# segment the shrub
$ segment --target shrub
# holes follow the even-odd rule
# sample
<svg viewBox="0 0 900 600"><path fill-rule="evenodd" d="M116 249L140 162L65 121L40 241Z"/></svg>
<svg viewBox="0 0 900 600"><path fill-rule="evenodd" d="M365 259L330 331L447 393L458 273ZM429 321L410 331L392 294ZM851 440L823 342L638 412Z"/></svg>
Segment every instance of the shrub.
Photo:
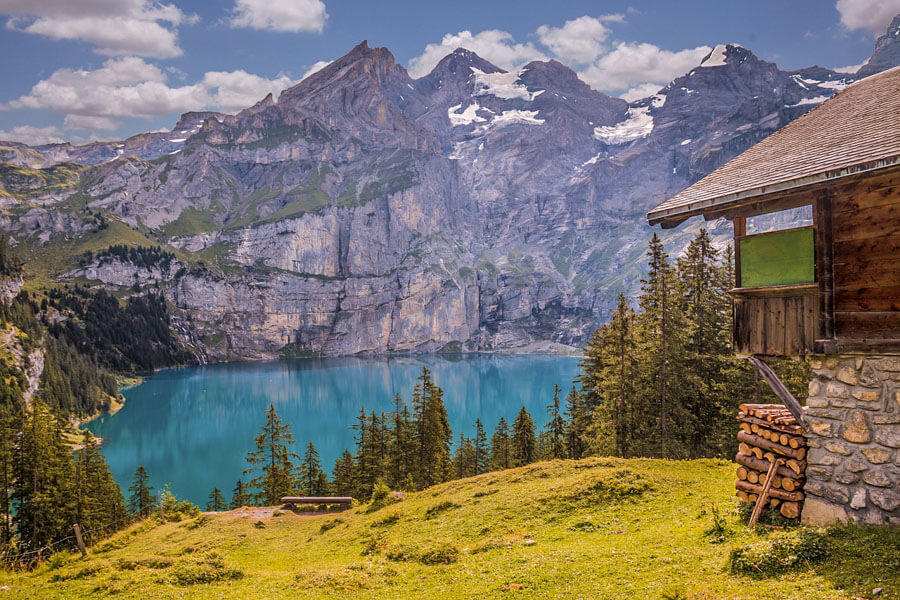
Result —
<svg viewBox="0 0 900 600"><path fill-rule="evenodd" d="M436 541L421 547L413 544L395 544L388 547L385 552L385 556L390 560L398 562L419 562L426 565L449 564L458 561L459 550L454 544L444 541Z"/></svg>
<svg viewBox="0 0 900 600"><path fill-rule="evenodd" d="M372 523L371 527L386 527L394 524L400 520L400 514L394 512Z"/></svg>
<svg viewBox="0 0 900 600"><path fill-rule="evenodd" d="M797 567L814 563L824 559L828 553L827 540L821 531L813 529L798 529L774 535L770 538L733 548L729 557L728 568L731 573L763 577L773 576Z"/></svg>
<svg viewBox="0 0 900 600"><path fill-rule="evenodd" d="M211 553L202 560L197 562L189 561L181 561L172 568L170 576L172 583L183 586L238 579L243 578L243 572L238 569L228 567L218 554Z"/></svg>
<svg viewBox="0 0 900 600"><path fill-rule="evenodd" d="M442 513L452 509L460 508L460 506L450 501L445 501L438 504L427 509L425 515L427 520L435 517Z"/></svg>
<svg viewBox="0 0 900 600"><path fill-rule="evenodd" d="M60 552L57 552L51 555L48 559L46 563L48 570L54 570L58 569L62 567L70 560L71 556L69 552L64 551Z"/></svg>
<svg viewBox="0 0 900 600"><path fill-rule="evenodd" d="M178 500L172 491L170 486L167 483L162 493L162 498L163 512L164 516L167 521L178 522L188 518L195 518L201 514L201 510L197 506L190 502L185 500Z"/></svg>
<svg viewBox="0 0 900 600"><path fill-rule="evenodd" d="M326 532L340 524L344 524L345 520L338 518L327 521L321 525L320 529L320 533L324 534Z"/></svg>

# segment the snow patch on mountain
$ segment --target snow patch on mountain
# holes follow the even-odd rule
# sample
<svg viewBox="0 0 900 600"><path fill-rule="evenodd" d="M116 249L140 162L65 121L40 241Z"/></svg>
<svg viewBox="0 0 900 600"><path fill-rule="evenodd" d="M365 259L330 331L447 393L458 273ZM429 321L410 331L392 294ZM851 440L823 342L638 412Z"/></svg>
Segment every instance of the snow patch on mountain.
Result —
<svg viewBox="0 0 900 600"><path fill-rule="evenodd" d="M649 114L650 106L628 108L626 120L611 126L602 126L594 128L594 137L599 140L609 145L624 144L647 136L652 132L654 125L653 117Z"/></svg>
<svg viewBox="0 0 900 600"><path fill-rule="evenodd" d="M725 66L727 63L727 59L726 55L727 51L727 46L723 44L718 44L713 50L708 57L703 60L699 66L700 67L710 67Z"/></svg>
<svg viewBox="0 0 900 600"><path fill-rule="evenodd" d="M495 128L515 124L520 124L537 125L544 124L545 120L537 118L539 111L516 110L505 111L493 118L485 128Z"/></svg>
<svg viewBox="0 0 900 600"><path fill-rule="evenodd" d="M828 99L831 95L822 95L817 97L807 98L803 99L798 102L794 104L789 104L785 106L789 107L795 107L805 105L818 104L823 102Z"/></svg>
<svg viewBox="0 0 900 600"><path fill-rule="evenodd" d="M518 81L521 72L504 72L486 73L474 67L470 67L475 78L476 96L491 95L503 99L519 99L531 101L545 90L529 92L527 88Z"/></svg>
<svg viewBox="0 0 900 600"><path fill-rule="evenodd" d="M452 126L460 126L469 125L475 122L484 122L486 119L476 114L480 107L477 103L473 103L460 112L459 111L463 104L459 104L448 108L448 118L450 119Z"/></svg>

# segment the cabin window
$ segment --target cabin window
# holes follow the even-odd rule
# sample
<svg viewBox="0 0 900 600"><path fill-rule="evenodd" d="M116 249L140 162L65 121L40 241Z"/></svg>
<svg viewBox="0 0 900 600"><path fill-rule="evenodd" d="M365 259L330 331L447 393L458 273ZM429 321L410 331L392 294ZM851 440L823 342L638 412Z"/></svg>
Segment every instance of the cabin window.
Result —
<svg viewBox="0 0 900 600"><path fill-rule="evenodd" d="M812 205L805 205L796 208L747 217L746 230L748 234L757 234L766 232L804 227L813 225Z"/></svg>
<svg viewBox="0 0 900 600"><path fill-rule="evenodd" d="M813 283L815 282L814 237L814 231L812 227L797 228L752 235L740 238L740 285L744 288Z"/></svg>

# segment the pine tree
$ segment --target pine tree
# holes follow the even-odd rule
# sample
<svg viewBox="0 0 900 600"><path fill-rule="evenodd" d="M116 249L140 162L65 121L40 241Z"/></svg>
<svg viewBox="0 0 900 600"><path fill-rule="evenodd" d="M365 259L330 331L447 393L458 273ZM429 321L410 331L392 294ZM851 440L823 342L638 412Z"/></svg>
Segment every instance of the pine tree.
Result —
<svg viewBox="0 0 900 600"><path fill-rule="evenodd" d="M277 505L282 497L291 494L296 485L295 476L295 466L293 461L299 457L290 450L294 440L290 430L290 425L282 423L273 404L266 410L266 422L261 433L255 439L256 450L249 452L246 458L249 467L244 470L244 474L256 474L247 485L254 490L257 503L267 505Z"/></svg>
<svg viewBox="0 0 900 600"><path fill-rule="evenodd" d="M85 430L80 447L75 454L74 466L75 470L76 518L84 531L94 531L101 530L105 533L111 533L124 524L125 504L120 490L109 472L108 466L100 451L96 440L90 431Z"/></svg>
<svg viewBox="0 0 900 600"><path fill-rule="evenodd" d="M153 503L152 493L153 489L149 484L149 476L144 466L140 464L133 474L132 483L128 488L129 494L128 510L139 515L143 518L150 516Z"/></svg>
<svg viewBox="0 0 900 600"><path fill-rule="evenodd" d="M232 493L232 497L229 506L230 509L236 509L249 504L252 500L245 487L244 483L239 479L238 479Z"/></svg>
<svg viewBox="0 0 900 600"><path fill-rule="evenodd" d="M312 442L309 442L301 463L299 475L300 483L303 493L313 496L326 495L328 486L326 477L321 467L318 454Z"/></svg>
<svg viewBox="0 0 900 600"><path fill-rule="evenodd" d="M731 304L726 294L731 285L730 264L722 264L706 230L702 228L686 249L684 256L678 259L678 272L682 287L685 318L688 326L685 352L687 372L681 385L687 390L685 408L691 420L687 437L689 456L694 457L707 456L725 449L720 447L723 440L721 433L731 418L738 402L722 395L716 383L727 368L726 362L731 358L730 343Z"/></svg>
<svg viewBox="0 0 900 600"><path fill-rule="evenodd" d="M390 429L387 473L387 480L390 486L395 489L399 488L411 473L415 466L416 451L413 427L409 410L399 393L394 397L394 409L391 415L392 425Z"/></svg>
<svg viewBox="0 0 900 600"><path fill-rule="evenodd" d="M512 459L514 466L523 466L535 461L537 453L535 429L534 421L523 405L512 425L513 432L511 441Z"/></svg>
<svg viewBox="0 0 900 600"><path fill-rule="evenodd" d="M334 492L338 495L353 495L356 483L355 464L354 459L349 450L345 450L343 454L336 460L332 475Z"/></svg>
<svg viewBox="0 0 900 600"><path fill-rule="evenodd" d="M476 429L476 434L473 443L473 448L474 474L477 475L486 472L490 469L490 448L488 444L485 429L480 419L476 419L475 425Z"/></svg>
<svg viewBox="0 0 900 600"><path fill-rule="evenodd" d="M205 510L213 512L219 512L227 510L227 505L224 497L220 489L215 486L210 494Z"/></svg>
<svg viewBox="0 0 900 600"><path fill-rule="evenodd" d="M13 443L15 432L12 415L0 407L0 547L5 547L12 539L12 530L11 497L13 483L12 478Z"/></svg>
<svg viewBox="0 0 900 600"><path fill-rule="evenodd" d="M460 433L459 439L456 450L453 457L453 470L456 478L460 479L471 476L475 474L475 452L472 440Z"/></svg>
<svg viewBox="0 0 900 600"><path fill-rule="evenodd" d="M565 414L567 418L566 439L567 456L571 459L578 459L583 457L587 449L586 437L591 423L591 412L587 407L583 397L573 386L567 396ZM585 368L583 362L581 368Z"/></svg>
<svg viewBox="0 0 900 600"><path fill-rule="evenodd" d="M508 425L505 419L501 417L498 422L491 440L491 465L494 470L499 470L511 468L513 464L511 444Z"/></svg>
<svg viewBox="0 0 900 600"><path fill-rule="evenodd" d="M683 363L687 323L680 305L680 285L659 237L654 233L648 247L649 271L643 282L640 304L642 311L635 319L638 332L638 351L641 355L638 375L642 378L643 404L639 414L650 415L649 407L656 407L656 431L648 431L639 438L651 444L645 445L641 453L654 454L667 458L684 454L682 440L686 416L680 393L684 393L684 389L679 386L679 380L686 372ZM651 447L655 440L656 448Z"/></svg>
<svg viewBox="0 0 900 600"><path fill-rule="evenodd" d="M566 423L562 416L559 396L561 388L555 384L553 400L547 407L548 415L550 419L546 427L547 439L547 444L546 457L555 459L560 458L565 458L567 454L565 445L566 429Z"/></svg>
<svg viewBox="0 0 900 600"><path fill-rule="evenodd" d="M450 446L452 439L452 432L450 428L446 408L443 402L443 390L434 383L429 370L425 366L414 390L413 400L416 436L418 450L417 473L418 487L423 488L448 480L451 470Z"/></svg>
<svg viewBox="0 0 900 600"><path fill-rule="evenodd" d="M63 437L65 423L51 415L46 405L36 399L31 402L31 409L21 414L17 429L20 433L13 451L13 490L11 495L16 507L13 524L25 547L34 549L41 548L52 542L67 537L77 518L77 504L74 469L71 452Z"/></svg>
<svg viewBox="0 0 900 600"><path fill-rule="evenodd" d="M581 378L583 383L589 382L592 394L598 399L595 405L589 436L591 451L602 454L614 454L618 456L631 456L634 452L633 445L644 433L646 416L637 416L635 405L640 399L634 394L634 381L637 370L633 329L634 313L628 305L624 294L620 294L616 309L610 321L597 330L585 350L585 359L581 362L585 371Z"/></svg>

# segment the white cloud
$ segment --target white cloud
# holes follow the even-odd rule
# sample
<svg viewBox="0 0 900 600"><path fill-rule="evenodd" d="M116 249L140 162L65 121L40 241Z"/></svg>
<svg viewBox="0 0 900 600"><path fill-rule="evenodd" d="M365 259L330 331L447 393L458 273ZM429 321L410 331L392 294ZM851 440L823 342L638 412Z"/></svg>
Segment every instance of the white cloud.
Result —
<svg viewBox="0 0 900 600"><path fill-rule="evenodd" d="M105 117L90 116L70 114L65 117L64 122L64 128L68 130L96 130L111 131L117 129L120 125L120 123L112 119Z"/></svg>
<svg viewBox="0 0 900 600"><path fill-rule="evenodd" d="M6 24L7 29L44 36L59 40L79 40L91 43L98 54L113 56L122 55L136 55L159 58L169 58L182 55L182 51L177 42L177 26L196 21L197 16L185 15L176 5L155 3L148 0L87 0L76 2L69 0L0 0L0 14L11 15Z"/></svg>
<svg viewBox="0 0 900 600"><path fill-rule="evenodd" d="M651 83L644 83L629 89L618 97L630 102L648 97L656 94L665 84Z"/></svg>
<svg viewBox="0 0 900 600"><path fill-rule="evenodd" d="M5 141L11 141L24 143L30 145L37 145L53 143L60 143L64 141L58 128L54 126L42 127L38 127L25 125L13 127L11 130L0 130L0 140Z"/></svg>
<svg viewBox="0 0 900 600"><path fill-rule="evenodd" d="M900 12L900 0L837 0L836 7L841 16L841 23L849 30L863 29L879 35L884 33L891 22L892 18Z"/></svg>
<svg viewBox="0 0 900 600"><path fill-rule="evenodd" d="M293 32L308 31L321 32L328 18L325 5L321 0L235 0L231 23L232 27L242 27L283 32Z"/></svg>
<svg viewBox="0 0 900 600"><path fill-rule="evenodd" d="M620 14L598 17L584 16L568 21L561 27L552 27L544 24L537 29L537 34L542 44L549 48L554 55L563 60L569 60L579 64L589 63L605 52L607 48L604 42L609 38L611 31L603 22L623 22L624 16Z"/></svg>
<svg viewBox="0 0 900 600"><path fill-rule="evenodd" d="M300 81L319 71L333 62L334 61L317 61L301 76Z"/></svg>
<svg viewBox="0 0 900 600"><path fill-rule="evenodd" d="M94 70L61 69L34 85L29 93L0 107L4 109L47 109L67 116L67 125L89 123L85 118L99 118L94 123L107 126L110 119L121 117L149 117L193 110L213 109L235 111L251 105L269 93L276 94L293 83L289 77L282 75L270 80L241 70L230 72L208 72L196 83L174 87L168 85L166 72L136 56L106 60L101 68Z"/></svg>
<svg viewBox="0 0 900 600"><path fill-rule="evenodd" d="M229 112L237 111L252 105L271 92L276 98L280 92L293 84L293 80L285 75L281 75L271 80L241 70L229 72L207 72L199 84L209 96L206 106Z"/></svg>
<svg viewBox="0 0 900 600"><path fill-rule="evenodd" d="M473 35L470 31L466 30L455 34L445 34L440 43L427 45L423 53L409 61L409 73L415 78L422 77L428 73L448 54L459 48L466 48L499 67L509 71L533 60L543 60L548 58L530 43L516 43L512 35L507 32L498 30L486 30Z"/></svg>
<svg viewBox="0 0 900 600"><path fill-rule="evenodd" d="M857 72L862 66L866 64L865 62L859 64L840 67L835 67L831 70L841 73L848 73L853 74Z"/></svg>
<svg viewBox="0 0 900 600"><path fill-rule="evenodd" d="M699 64L700 60L711 51L711 47L705 46L673 52L648 43L620 43L610 52L602 56L579 74L582 79L594 88L608 91L629 89L638 86L649 86L650 82L658 85L657 90L670 80L685 73Z"/></svg>

